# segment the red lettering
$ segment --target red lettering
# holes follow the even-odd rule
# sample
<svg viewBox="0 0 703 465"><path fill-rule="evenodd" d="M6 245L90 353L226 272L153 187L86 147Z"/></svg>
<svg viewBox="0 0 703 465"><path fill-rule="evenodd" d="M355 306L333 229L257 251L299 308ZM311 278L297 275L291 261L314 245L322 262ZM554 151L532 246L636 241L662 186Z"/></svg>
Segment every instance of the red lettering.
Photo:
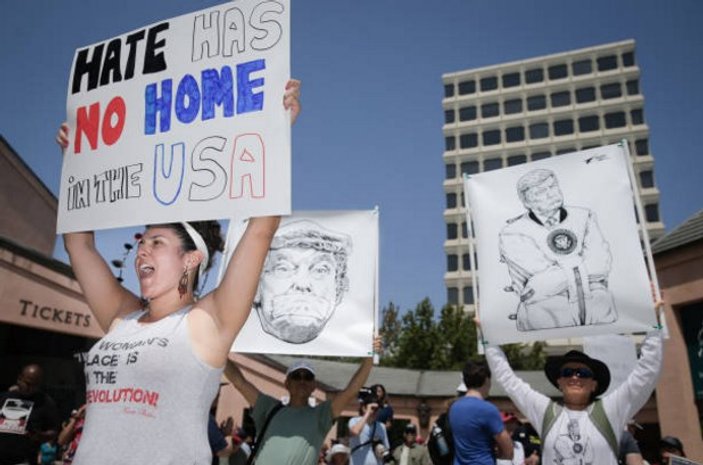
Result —
<svg viewBox="0 0 703 465"><path fill-rule="evenodd" d="M77 111L77 124L74 142L75 152L77 154L81 152L81 137L83 133L86 136L90 145L91 150L97 149L100 110L99 103L96 102L90 106L88 112L86 112L86 107L80 107Z"/></svg>
<svg viewBox="0 0 703 465"><path fill-rule="evenodd" d="M120 137L125 124L126 110L126 106L124 100L119 96L112 99L108 104L106 108L102 123L102 131L101 131L103 142L107 145L113 145Z"/></svg>
<svg viewBox="0 0 703 465"><path fill-rule="evenodd" d="M76 154L80 153L82 149L82 136L85 135L90 146L90 150L96 150L98 147L98 134L100 134L103 143L109 146L114 144L121 136L126 120L126 105L123 99L119 96L112 98L107 105L101 122L101 117L100 102L92 103L89 107L78 107L76 117L76 132L74 140L74 150Z"/></svg>

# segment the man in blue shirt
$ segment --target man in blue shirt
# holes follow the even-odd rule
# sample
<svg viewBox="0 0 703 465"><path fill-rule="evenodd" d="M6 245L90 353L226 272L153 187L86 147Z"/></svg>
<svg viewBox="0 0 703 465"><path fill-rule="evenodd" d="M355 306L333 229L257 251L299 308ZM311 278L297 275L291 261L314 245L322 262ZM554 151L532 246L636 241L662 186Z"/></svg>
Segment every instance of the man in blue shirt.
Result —
<svg viewBox="0 0 703 465"><path fill-rule="evenodd" d="M449 411L449 421L452 432L454 444L454 465L494 465L496 458L511 460L513 455L513 444L509 434L505 429L499 410L492 404L484 399L488 396L490 388L490 371L485 361L480 362L468 361L465 366L462 375L467 390L465 395L454 402Z"/></svg>

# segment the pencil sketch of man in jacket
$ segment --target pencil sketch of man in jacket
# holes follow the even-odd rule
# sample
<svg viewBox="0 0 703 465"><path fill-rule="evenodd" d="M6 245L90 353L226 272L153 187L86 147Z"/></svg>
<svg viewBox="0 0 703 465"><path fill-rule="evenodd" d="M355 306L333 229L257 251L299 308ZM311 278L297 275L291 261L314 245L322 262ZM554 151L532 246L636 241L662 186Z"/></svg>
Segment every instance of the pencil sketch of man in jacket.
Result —
<svg viewBox="0 0 703 465"><path fill-rule="evenodd" d="M499 235L501 261L507 265L512 284L505 291L514 292L519 299L516 312L510 316L516 323L519 331L613 323L618 319L612 295L608 287L608 277L611 270L612 258L608 242L604 239L593 211L587 208L565 205L563 195L554 172L546 169L535 169L522 176L517 183L517 194L527 210L523 214L508 220Z"/></svg>

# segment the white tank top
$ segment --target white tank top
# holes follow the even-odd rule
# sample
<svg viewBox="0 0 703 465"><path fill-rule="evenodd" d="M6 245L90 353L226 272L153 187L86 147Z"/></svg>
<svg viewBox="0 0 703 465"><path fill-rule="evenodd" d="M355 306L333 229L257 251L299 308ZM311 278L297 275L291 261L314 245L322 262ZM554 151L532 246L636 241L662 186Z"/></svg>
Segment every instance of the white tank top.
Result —
<svg viewBox="0 0 703 465"><path fill-rule="evenodd" d="M191 307L186 307L153 323L139 323L138 319L146 312L141 310L132 313L92 347L85 362L87 408L85 425L73 465L172 465L211 465L211 455L207 433L208 411L218 389L223 369L212 368L199 359L194 353L189 335L186 316Z"/></svg>

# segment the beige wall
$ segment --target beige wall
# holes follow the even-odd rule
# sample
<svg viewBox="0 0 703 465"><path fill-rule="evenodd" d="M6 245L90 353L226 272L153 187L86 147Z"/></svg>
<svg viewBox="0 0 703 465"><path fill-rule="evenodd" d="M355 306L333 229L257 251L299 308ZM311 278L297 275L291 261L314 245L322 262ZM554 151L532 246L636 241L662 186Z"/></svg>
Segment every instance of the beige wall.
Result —
<svg viewBox="0 0 703 465"><path fill-rule="evenodd" d="M661 376L657 389L657 402L659 406L659 419L662 436L669 435L678 437L683 442L687 456L695 460L703 463L703 444L698 410L695 403L689 362L686 345L683 336L679 315L680 307L703 300L703 240L693 244L656 255L655 259L658 277L666 304L665 315L670 335L664 346L665 351Z"/></svg>
<svg viewBox="0 0 703 465"><path fill-rule="evenodd" d="M49 256L53 254L56 237L57 200L38 179L35 175L22 161L4 139L0 137L0 197L0 231L0 235L20 244Z"/></svg>

